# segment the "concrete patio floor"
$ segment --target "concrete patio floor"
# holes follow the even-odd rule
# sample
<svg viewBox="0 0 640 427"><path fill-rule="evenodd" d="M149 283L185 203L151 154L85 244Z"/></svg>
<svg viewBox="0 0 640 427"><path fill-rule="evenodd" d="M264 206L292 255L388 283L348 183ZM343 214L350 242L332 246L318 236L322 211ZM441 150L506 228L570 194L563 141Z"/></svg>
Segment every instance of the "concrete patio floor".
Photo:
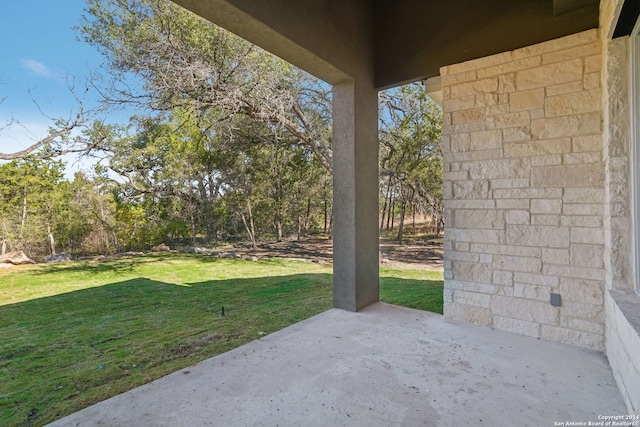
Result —
<svg viewBox="0 0 640 427"><path fill-rule="evenodd" d="M231 351L177 372L54 422L50 426L383 426L551 426L570 421L582 422L599 421L597 416L626 415L624 403L616 387L605 356L599 353L474 326L447 323L440 315L379 303L359 313L333 309Z"/></svg>

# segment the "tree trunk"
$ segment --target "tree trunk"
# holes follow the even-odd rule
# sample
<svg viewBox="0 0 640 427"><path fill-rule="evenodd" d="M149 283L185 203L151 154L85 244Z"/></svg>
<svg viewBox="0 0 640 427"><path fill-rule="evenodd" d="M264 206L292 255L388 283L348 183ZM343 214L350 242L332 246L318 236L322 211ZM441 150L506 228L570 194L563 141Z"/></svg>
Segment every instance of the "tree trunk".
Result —
<svg viewBox="0 0 640 427"><path fill-rule="evenodd" d="M275 222L277 237L277 242L282 242L283 238L283 233L282 220L279 215L278 215Z"/></svg>
<svg viewBox="0 0 640 427"><path fill-rule="evenodd" d="M391 221L390 228L389 227L389 222L387 222L387 229L392 231L394 230L395 214L395 204L396 200L394 197L392 200L390 212Z"/></svg>
<svg viewBox="0 0 640 427"><path fill-rule="evenodd" d="M379 231L382 231L384 227L385 216L387 207L387 201L386 197L385 197L381 213L381 218L380 222Z"/></svg>
<svg viewBox="0 0 640 427"><path fill-rule="evenodd" d="M431 205L432 211L432 226L435 227L435 232L436 236L439 236L442 231L444 227L444 219L443 215L440 215L440 211L436 203L432 203Z"/></svg>
<svg viewBox="0 0 640 427"><path fill-rule="evenodd" d="M192 246L195 247L197 246L197 237L196 220L195 218L193 206L189 202L189 210L192 239Z"/></svg>
<svg viewBox="0 0 640 427"><path fill-rule="evenodd" d="M24 231L26 223L27 209L27 193L26 186L23 193L23 204L21 221L20 236L20 240L24 240Z"/></svg>
<svg viewBox="0 0 640 427"><path fill-rule="evenodd" d="M198 178L198 187L200 195L201 205L199 212L204 228L206 241L210 242L214 240L215 227L214 220L214 216L212 215L214 198L213 193L211 189L213 184L209 176L208 175L204 177L200 176Z"/></svg>
<svg viewBox="0 0 640 427"><path fill-rule="evenodd" d="M253 250L257 249L255 234L255 230L250 201L247 200L247 209L249 218L248 222L244 212L240 213L242 220L246 230L249 235Z"/></svg>
<svg viewBox="0 0 640 427"><path fill-rule="evenodd" d="M389 181L389 194L388 207L387 205L388 211L387 217L386 228L387 230L392 229L391 223L392 221L393 213L395 206L395 201L391 188L391 181Z"/></svg>
<svg viewBox="0 0 640 427"><path fill-rule="evenodd" d="M328 215L329 217L328 208L328 202L325 197L324 202L324 224L323 231L326 235L327 232L328 226Z"/></svg>
<svg viewBox="0 0 640 427"><path fill-rule="evenodd" d="M274 221L274 225L276 230L276 236L277 242L281 242L283 239L283 223L282 212L280 204L280 199L279 197L275 199L276 205Z"/></svg>
<svg viewBox="0 0 640 427"><path fill-rule="evenodd" d="M399 227L397 239L399 244L402 244L405 218L406 208L407 203L405 199L404 201L403 199L401 207L401 211Z"/></svg>
<svg viewBox="0 0 640 427"><path fill-rule="evenodd" d="M416 227L416 205L414 202L412 205L412 228L414 233L415 233Z"/></svg>
<svg viewBox="0 0 640 427"><path fill-rule="evenodd" d="M388 179L389 185L387 186L387 190L385 195L383 207L382 211L380 227L380 231L382 231L384 227L385 217L386 212L389 205L389 200L391 196L391 188L389 180Z"/></svg>
<svg viewBox="0 0 640 427"><path fill-rule="evenodd" d="M310 218L311 214L311 196L308 196L307 200L307 204L306 215L304 220L303 229L303 236L307 237L310 226L311 220Z"/></svg>
<svg viewBox="0 0 640 427"><path fill-rule="evenodd" d="M8 239L9 236L5 222L3 220L2 224L3 234L3 239L2 244L1 251L0 255L4 255L6 253L7 247L8 245L10 250L11 250L11 245Z"/></svg>
<svg viewBox="0 0 640 427"><path fill-rule="evenodd" d="M100 196L97 201L100 212L99 220L103 231L104 241L107 254L110 252L111 245L110 236L109 238L111 228L106 220L106 214L105 216L103 201ZM116 239L114 236L114 246L116 246ZM115 233L111 233L114 235L115 237Z"/></svg>
<svg viewBox="0 0 640 427"><path fill-rule="evenodd" d="M256 248L255 241L255 240L249 226L245 216L244 212L241 212L240 215L244 225L245 229L249 236L251 242L254 249Z"/></svg>
<svg viewBox="0 0 640 427"><path fill-rule="evenodd" d="M439 236L441 232L444 227L444 222L442 217L437 213L436 216L436 236Z"/></svg>
<svg viewBox="0 0 640 427"><path fill-rule="evenodd" d="M51 255L56 255L55 240L53 235L51 231L51 227L50 224L47 224L47 229L48 237L50 248Z"/></svg>

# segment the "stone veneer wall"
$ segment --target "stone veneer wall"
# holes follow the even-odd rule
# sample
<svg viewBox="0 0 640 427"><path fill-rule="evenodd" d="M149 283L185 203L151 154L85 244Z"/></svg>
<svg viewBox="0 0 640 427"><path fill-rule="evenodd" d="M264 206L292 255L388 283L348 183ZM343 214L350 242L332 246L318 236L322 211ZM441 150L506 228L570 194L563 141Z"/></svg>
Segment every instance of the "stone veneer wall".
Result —
<svg viewBox="0 0 640 427"><path fill-rule="evenodd" d="M598 30L591 30L525 48L442 68L445 176L445 317L449 320L477 324L548 340L568 343L599 350L605 348L604 331L604 204L603 119L601 82L602 46ZM561 307L550 305L550 293L561 294Z"/></svg>
<svg viewBox="0 0 640 427"><path fill-rule="evenodd" d="M605 187L605 210L604 221L605 243L605 344L607 357L630 414L640 414L640 296L634 291L635 277L633 262L633 224L631 214L631 152L632 130L631 116L632 102L630 43L629 37L621 37L613 40L605 40L603 55L604 59L603 78ZM622 0L602 0L601 5L601 14L600 18L602 34L609 34L614 21L615 10L621 8Z"/></svg>

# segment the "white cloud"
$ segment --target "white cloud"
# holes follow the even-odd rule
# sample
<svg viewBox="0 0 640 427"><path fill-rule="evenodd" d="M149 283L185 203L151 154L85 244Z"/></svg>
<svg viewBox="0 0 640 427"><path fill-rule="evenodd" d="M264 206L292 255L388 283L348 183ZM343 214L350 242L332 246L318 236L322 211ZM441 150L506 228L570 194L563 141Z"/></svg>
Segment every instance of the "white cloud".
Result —
<svg viewBox="0 0 640 427"><path fill-rule="evenodd" d="M20 61L23 68L30 72L33 75L45 78L52 79L59 79L62 73L61 70L55 69L48 66L43 63L33 59L21 59Z"/></svg>
<svg viewBox="0 0 640 427"><path fill-rule="evenodd" d="M21 61L22 67L29 71L33 74L39 76L48 78L52 76L52 72L50 68L38 61L30 59L22 59Z"/></svg>

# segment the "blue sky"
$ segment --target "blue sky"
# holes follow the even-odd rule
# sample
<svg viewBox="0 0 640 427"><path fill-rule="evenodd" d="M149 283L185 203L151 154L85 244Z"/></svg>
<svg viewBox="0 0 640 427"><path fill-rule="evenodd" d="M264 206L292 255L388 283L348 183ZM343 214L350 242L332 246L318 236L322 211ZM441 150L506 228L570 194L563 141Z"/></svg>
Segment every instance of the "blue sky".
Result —
<svg viewBox="0 0 640 427"><path fill-rule="evenodd" d="M10 152L28 146L34 140L45 136L50 121L42 115L70 118L77 106L69 87L76 80L75 86L82 89L91 70L96 70L102 62L102 56L91 46L78 40L80 34L72 28L78 25L85 6L85 0L22 0L18 1L0 0L0 99L5 99L0 105L0 128L10 120L18 120L21 124L0 131L0 152ZM91 106L91 98L86 98L85 103ZM40 106L41 113L34 101Z"/></svg>

